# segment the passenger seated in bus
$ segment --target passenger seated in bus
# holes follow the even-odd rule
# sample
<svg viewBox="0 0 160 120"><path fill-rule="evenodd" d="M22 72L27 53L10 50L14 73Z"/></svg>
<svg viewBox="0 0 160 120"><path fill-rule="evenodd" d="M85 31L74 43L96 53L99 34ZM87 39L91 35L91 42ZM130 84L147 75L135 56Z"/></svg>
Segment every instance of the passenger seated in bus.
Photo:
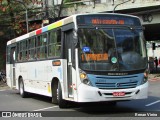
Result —
<svg viewBox="0 0 160 120"><path fill-rule="evenodd" d="M19 57L19 61L23 60L22 59L22 52L20 52Z"/></svg>
<svg viewBox="0 0 160 120"><path fill-rule="evenodd" d="M31 58L30 51L29 51L27 56L27 60L31 60Z"/></svg>
<svg viewBox="0 0 160 120"><path fill-rule="evenodd" d="M36 58L39 59L40 59L40 52L38 50Z"/></svg>

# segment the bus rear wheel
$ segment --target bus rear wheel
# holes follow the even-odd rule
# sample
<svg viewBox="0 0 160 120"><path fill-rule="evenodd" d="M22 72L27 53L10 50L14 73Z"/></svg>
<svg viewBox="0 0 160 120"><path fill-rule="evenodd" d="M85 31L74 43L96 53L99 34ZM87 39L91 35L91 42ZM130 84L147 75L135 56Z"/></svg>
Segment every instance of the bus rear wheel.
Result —
<svg viewBox="0 0 160 120"><path fill-rule="evenodd" d="M52 87L52 103L54 104L58 104L58 81L57 81L53 83L54 85Z"/></svg>
<svg viewBox="0 0 160 120"><path fill-rule="evenodd" d="M59 108L67 108L68 106L68 102L62 98L62 89L59 81L58 86L58 100Z"/></svg>
<svg viewBox="0 0 160 120"><path fill-rule="evenodd" d="M22 98L23 98L27 97L28 93L26 91L25 93L24 86L23 79L20 79L19 84L19 91Z"/></svg>

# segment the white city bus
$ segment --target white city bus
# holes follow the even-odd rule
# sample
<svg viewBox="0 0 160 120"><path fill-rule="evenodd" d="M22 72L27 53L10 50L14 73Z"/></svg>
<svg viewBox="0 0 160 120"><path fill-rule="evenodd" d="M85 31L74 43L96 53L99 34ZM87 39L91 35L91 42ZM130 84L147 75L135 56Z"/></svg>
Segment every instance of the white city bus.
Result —
<svg viewBox="0 0 160 120"><path fill-rule="evenodd" d="M10 87L18 89L22 97L26 97L28 93L33 93L51 97L53 103L58 103L60 108L67 107L67 101L82 102L99 102L106 101L115 103L119 101L138 99L145 99L148 95L148 89L147 58L145 42L143 34L143 29L141 24L139 18L129 15L106 13L98 13L96 14L79 14L70 16L44 27L24 35L8 41L7 46L7 59L6 66L7 82Z"/></svg>

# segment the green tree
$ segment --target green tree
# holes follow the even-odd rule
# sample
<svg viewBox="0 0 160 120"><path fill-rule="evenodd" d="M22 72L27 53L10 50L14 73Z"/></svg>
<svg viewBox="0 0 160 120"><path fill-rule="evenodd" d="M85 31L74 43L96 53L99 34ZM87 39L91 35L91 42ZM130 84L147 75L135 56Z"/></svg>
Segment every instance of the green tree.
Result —
<svg viewBox="0 0 160 120"><path fill-rule="evenodd" d="M22 16L24 13L25 12L24 5L26 5L26 7L30 6L32 3L32 1L30 0L0 0L0 17L1 17L0 21L0 25L4 25L4 23L9 27L10 27L15 30L15 33L19 33L21 32L19 28L20 26L19 21L20 23L23 19L22 20ZM26 8L29 9L30 9L30 8Z"/></svg>
<svg viewBox="0 0 160 120"><path fill-rule="evenodd" d="M24 7L22 3L21 5L18 1L22 2L27 5L32 4L32 1L30 0L0 0L0 42L1 46L0 53L0 70L5 69L5 56L6 44L8 40L14 38L12 37L17 37L15 36L19 31L20 33L19 28L20 24L19 23L22 19L21 17L23 13ZM20 12L21 11L23 12Z"/></svg>

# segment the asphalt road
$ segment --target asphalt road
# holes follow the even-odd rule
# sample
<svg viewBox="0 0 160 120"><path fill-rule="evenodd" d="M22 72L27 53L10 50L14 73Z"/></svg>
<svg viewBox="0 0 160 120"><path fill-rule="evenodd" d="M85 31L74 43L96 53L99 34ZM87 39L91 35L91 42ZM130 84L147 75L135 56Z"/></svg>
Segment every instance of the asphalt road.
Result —
<svg viewBox="0 0 160 120"><path fill-rule="evenodd" d="M19 113L20 117L22 116L20 115L26 115L26 111L30 117L32 117L36 114L39 117L47 117L47 119L52 119L48 117L53 117L58 119L62 119L62 118L66 120L75 119L84 119L91 120L89 119L95 120L106 119L110 118L110 120L114 119L121 120L133 120L137 120L137 118L144 119L150 119L152 116L152 120L156 119L158 120L160 117L160 78L158 79L154 79L154 78L149 80L150 85L149 86L149 95L148 99L140 100L136 100L130 101L120 102L115 106L110 106L106 103L101 103L79 104L74 104L68 108L66 109L61 109L56 105L51 103L51 99L47 97L33 94L31 94L31 96L27 98L21 98L18 91L16 90L12 90L7 87L3 87L3 89L0 89L0 105L1 117L3 111L3 116L5 116L6 112L11 111L11 113L15 112ZM16 117L17 113L12 116ZM32 114L35 113L34 115Z"/></svg>

